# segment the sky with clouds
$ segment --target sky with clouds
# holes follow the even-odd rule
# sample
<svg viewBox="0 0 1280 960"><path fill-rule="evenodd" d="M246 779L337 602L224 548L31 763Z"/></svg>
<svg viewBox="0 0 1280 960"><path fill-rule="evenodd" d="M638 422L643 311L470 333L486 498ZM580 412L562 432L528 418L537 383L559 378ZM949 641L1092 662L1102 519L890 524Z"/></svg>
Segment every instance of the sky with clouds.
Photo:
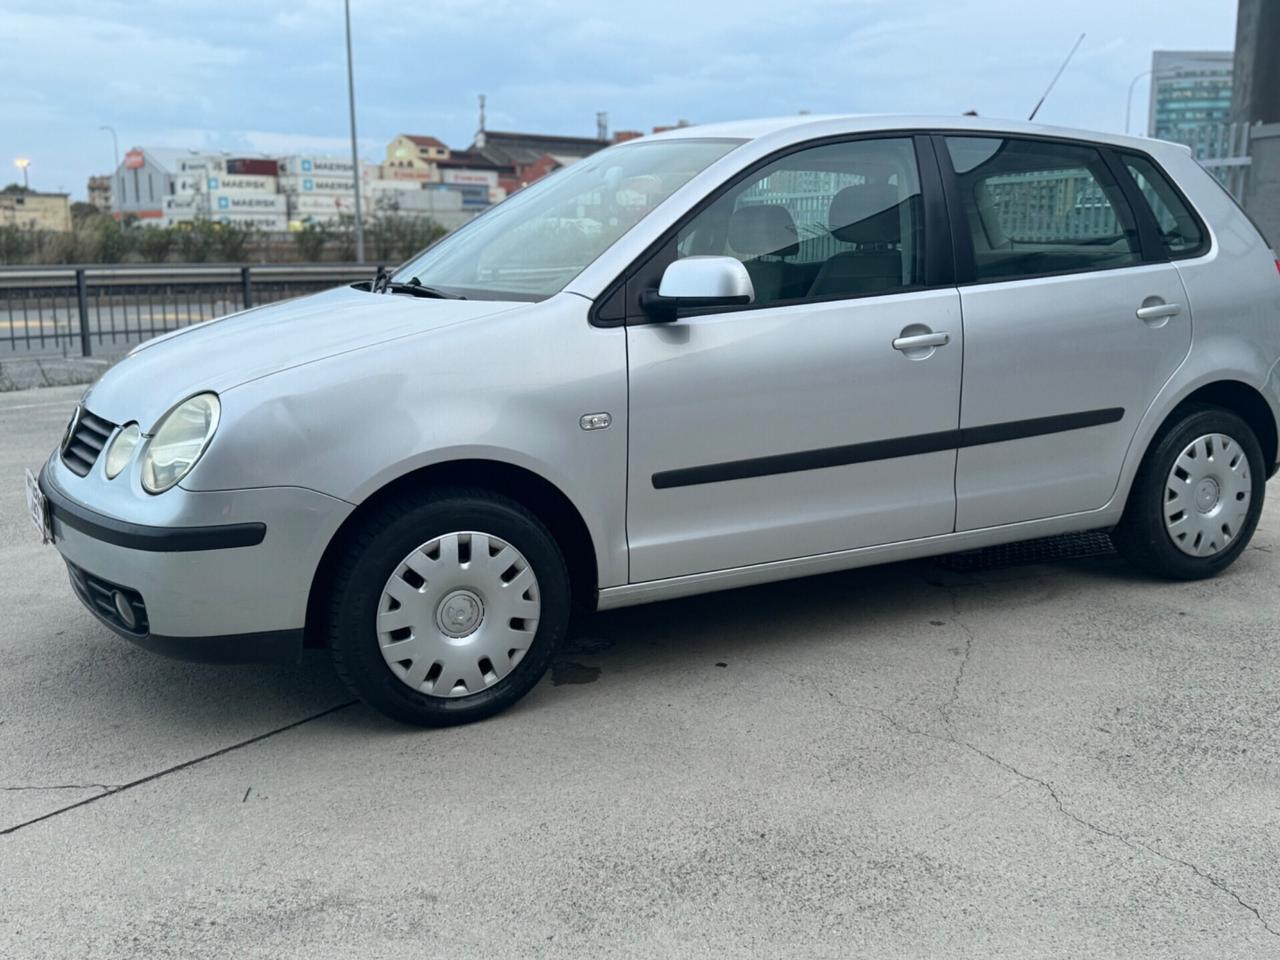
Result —
<svg viewBox="0 0 1280 960"><path fill-rule="evenodd" d="M645 129L683 119L693 122L796 113L873 112L956 114L972 108L984 116L1025 118L1080 32L1087 38L1037 118L1049 123L1119 132L1125 124L1125 95L1134 76L1149 67L1152 49L1230 49L1234 41L1235 0L739 0L352 0L360 149L366 159L381 160L387 140L401 132L436 135L454 147L468 146L477 126L476 94L488 95L488 128L594 136L596 111L608 111L611 129ZM0 163L0 183L18 178L11 158L29 157L32 188L84 194L86 177L112 167L111 124L123 150L139 145L277 152L349 151L342 1L327 0L0 0ZM1146 124L1146 80L1134 94L1134 126Z"/></svg>

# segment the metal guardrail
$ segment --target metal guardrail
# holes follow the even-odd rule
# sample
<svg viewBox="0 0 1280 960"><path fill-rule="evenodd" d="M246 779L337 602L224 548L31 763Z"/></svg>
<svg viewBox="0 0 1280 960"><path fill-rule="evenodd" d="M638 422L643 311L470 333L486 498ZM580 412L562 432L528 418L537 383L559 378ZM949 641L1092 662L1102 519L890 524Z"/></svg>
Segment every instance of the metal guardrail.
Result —
<svg viewBox="0 0 1280 960"><path fill-rule="evenodd" d="M205 265L42 267L0 268L0 356L91 355L95 352L122 352L142 340L252 306L296 297L374 276L375 266L346 263L290 265Z"/></svg>
<svg viewBox="0 0 1280 960"><path fill-rule="evenodd" d="M1187 145L1202 165L1219 180L1240 203L1244 202L1252 162L1250 149L1252 126L1242 123L1203 125L1187 138Z"/></svg>

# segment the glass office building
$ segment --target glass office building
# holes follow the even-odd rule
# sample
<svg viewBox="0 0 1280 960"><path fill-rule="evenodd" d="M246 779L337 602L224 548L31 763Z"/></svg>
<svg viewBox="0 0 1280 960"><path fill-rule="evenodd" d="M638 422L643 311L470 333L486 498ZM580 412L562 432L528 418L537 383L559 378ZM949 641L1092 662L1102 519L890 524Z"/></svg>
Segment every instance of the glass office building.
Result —
<svg viewBox="0 0 1280 960"><path fill-rule="evenodd" d="M1218 130L1231 119L1232 101L1233 52L1229 51L1154 51L1153 57L1148 135L1189 145L1201 159L1217 157Z"/></svg>

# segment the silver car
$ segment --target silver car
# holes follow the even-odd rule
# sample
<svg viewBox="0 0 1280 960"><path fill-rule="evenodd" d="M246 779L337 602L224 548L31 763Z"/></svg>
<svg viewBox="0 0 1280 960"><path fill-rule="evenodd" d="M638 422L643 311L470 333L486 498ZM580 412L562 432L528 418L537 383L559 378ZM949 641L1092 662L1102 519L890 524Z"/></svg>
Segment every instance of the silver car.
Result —
<svg viewBox="0 0 1280 960"><path fill-rule="evenodd" d="M1280 278L1269 244L1185 149L1166 143L972 118L796 117L687 128L611 147L521 191L386 277L183 329L140 346L86 393L59 446L28 490L34 517L65 559L76 595L109 628L146 647L197 660L296 658L304 647L328 647L341 677L368 703L402 721L433 726L475 720L512 705L543 676L576 613L1074 531L1104 529L1142 571L1179 580L1214 576L1237 558L1253 534L1278 457Z"/></svg>

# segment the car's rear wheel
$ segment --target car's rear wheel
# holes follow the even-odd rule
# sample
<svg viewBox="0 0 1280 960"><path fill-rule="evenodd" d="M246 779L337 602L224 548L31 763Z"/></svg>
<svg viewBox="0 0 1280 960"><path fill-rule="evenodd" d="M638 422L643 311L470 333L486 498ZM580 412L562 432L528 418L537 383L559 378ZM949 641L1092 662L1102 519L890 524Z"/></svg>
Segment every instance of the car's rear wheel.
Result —
<svg viewBox="0 0 1280 960"><path fill-rule="evenodd" d="M1256 528L1265 496L1265 466L1260 445L1249 424L1232 412L1216 407L1192 406L1164 428L1151 445L1136 476L1122 520L1111 536L1121 554L1140 568L1155 575L1175 579L1196 579L1213 576L1231 564L1246 547Z"/></svg>
<svg viewBox="0 0 1280 960"><path fill-rule="evenodd" d="M569 579L563 556L549 532L535 516L513 500L483 491L449 490L422 501L392 503L370 518L351 540L333 579L329 618L331 651L338 673L361 699L396 720L428 727L477 721L505 709L526 694L543 676L565 634L571 606Z"/></svg>

